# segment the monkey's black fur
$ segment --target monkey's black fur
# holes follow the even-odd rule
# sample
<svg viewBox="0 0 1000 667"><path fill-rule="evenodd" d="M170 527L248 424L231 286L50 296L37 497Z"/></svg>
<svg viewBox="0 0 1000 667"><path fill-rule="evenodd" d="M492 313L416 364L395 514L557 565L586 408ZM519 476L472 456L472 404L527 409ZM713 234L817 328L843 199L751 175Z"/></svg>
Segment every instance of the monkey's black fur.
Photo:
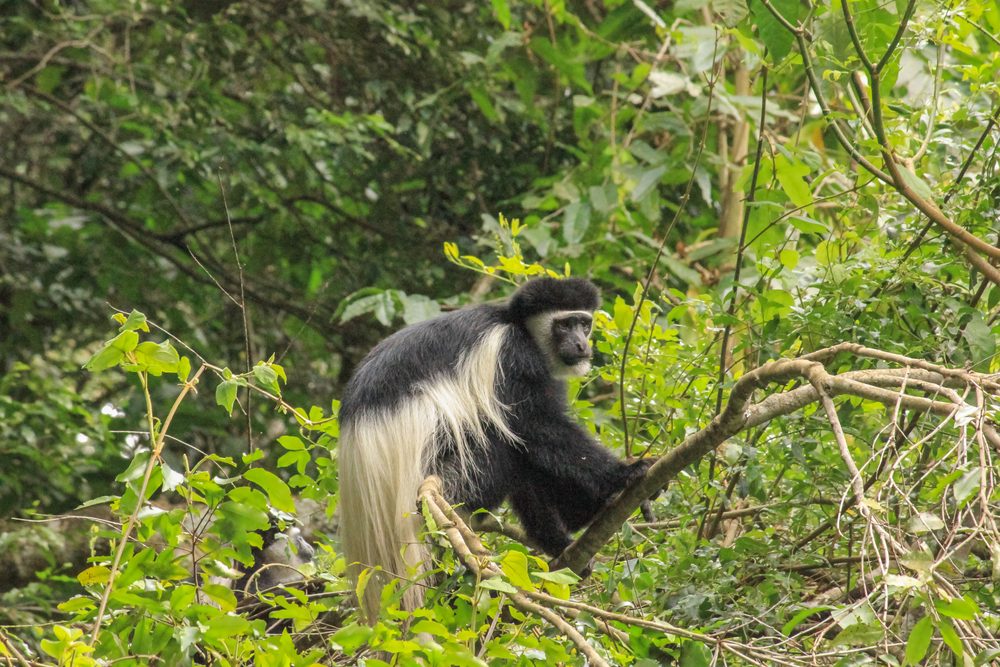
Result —
<svg viewBox="0 0 1000 667"><path fill-rule="evenodd" d="M403 329L379 343L361 363L342 396L340 418L343 426L368 415L389 413L438 377L447 375L493 328L506 326L507 330L498 360L499 371L494 390L499 401L509 408L507 424L521 442L511 442L493 428L487 428L488 446L475 449L477 474L471 482L456 482L454 448L444 447L435 461L424 462L427 470L443 477L453 502L460 503L468 510L495 508L508 498L530 538L551 556L558 556L571 541L571 532L588 524L612 496L643 473L649 465L646 461L627 463L616 458L570 417L564 381L553 376L548 358L525 325L530 317L558 311L594 311L599 305L599 291L587 280L540 278L527 283L504 305L483 305L454 312Z"/></svg>

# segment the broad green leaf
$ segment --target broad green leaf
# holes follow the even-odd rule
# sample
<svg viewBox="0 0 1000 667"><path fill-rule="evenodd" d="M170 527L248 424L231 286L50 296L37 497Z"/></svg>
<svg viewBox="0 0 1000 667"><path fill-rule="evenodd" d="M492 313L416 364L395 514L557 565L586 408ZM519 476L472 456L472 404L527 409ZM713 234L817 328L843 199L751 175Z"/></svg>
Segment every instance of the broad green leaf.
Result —
<svg viewBox="0 0 1000 667"><path fill-rule="evenodd" d="M278 510L294 514L296 510L291 492L286 483L276 475L262 468L253 468L244 473L244 477L260 487L267 493L270 504Z"/></svg>
<svg viewBox="0 0 1000 667"><path fill-rule="evenodd" d="M938 626L938 630L944 642L951 650L956 657L961 660L964 653L964 647L960 638L948 617L942 617Z"/></svg>
<svg viewBox="0 0 1000 667"><path fill-rule="evenodd" d="M403 309L402 317L405 324L413 324L438 316L441 311L438 302L426 296L418 294L401 294Z"/></svg>
<svg viewBox="0 0 1000 667"><path fill-rule="evenodd" d="M926 512L922 512L911 518L909 525L909 530L917 534L920 534L942 529L945 525L942 519L938 516L932 513Z"/></svg>
<svg viewBox="0 0 1000 667"><path fill-rule="evenodd" d="M510 30L511 12L507 0L491 0L491 4L498 21L505 30Z"/></svg>
<svg viewBox="0 0 1000 667"><path fill-rule="evenodd" d="M468 86L467 90L473 101L480 110L486 119L492 122L498 121L500 117L489 95L484 87L476 85Z"/></svg>
<svg viewBox="0 0 1000 667"><path fill-rule="evenodd" d="M237 381L231 379L225 380L219 384L216 390L216 403L226 409L227 413L231 415L237 396L237 392L239 385Z"/></svg>
<svg viewBox="0 0 1000 667"><path fill-rule="evenodd" d="M982 475L982 469L979 467L975 467L964 474L953 484L952 489L956 501L960 506L979 491Z"/></svg>
<svg viewBox="0 0 1000 667"><path fill-rule="evenodd" d="M120 332L129 331L135 331L140 330L149 333L149 328L148 323L145 315L141 311L133 310L126 318L120 314L116 315L116 319L118 319L121 325L119 329Z"/></svg>
<svg viewBox="0 0 1000 667"><path fill-rule="evenodd" d="M135 349L134 353L136 364L153 376L159 376L165 373L176 373L180 359L179 354L168 340L158 344L150 341L140 343Z"/></svg>
<svg viewBox="0 0 1000 667"><path fill-rule="evenodd" d="M630 199L635 202L642 200L649 192L652 188L658 184L661 177L663 176L667 169L667 165L662 165L644 171L639 177L636 185L633 189L630 195Z"/></svg>
<svg viewBox="0 0 1000 667"><path fill-rule="evenodd" d="M973 620L979 615L980 610L976 602L966 596L959 598L955 598L949 601L944 601L940 600L935 603L935 607L942 615L960 620Z"/></svg>
<svg viewBox="0 0 1000 667"><path fill-rule="evenodd" d="M905 575L891 574L887 574L885 577L885 581L886 585L903 589L918 588L922 586L922 582L917 578Z"/></svg>
<svg viewBox="0 0 1000 667"><path fill-rule="evenodd" d="M788 218L790 224L797 229L804 233L825 234L829 232L829 227L825 224L803 215L793 215Z"/></svg>
<svg viewBox="0 0 1000 667"><path fill-rule="evenodd" d="M501 568L509 581L514 585L525 590L534 590L535 586L530 577L527 557L523 552L510 550L503 555L500 562Z"/></svg>
<svg viewBox="0 0 1000 667"><path fill-rule="evenodd" d="M165 461L161 460L160 466L162 470L162 489L165 491L171 491L184 483L185 479L184 474L174 470L167 465Z"/></svg>
<svg viewBox="0 0 1000 667"><path fill-rule="evenodd" d="M263 387L269 389L276 391L281 391L277 381L278 377L277 373L268 365L261 362L257 364L253 367L253 375L256 382Z"/></svg>
<svg viewBox="0 0 1000 667"><path fill-rule="evenodd" d="M794 35L783 26L759 0L749 0L750 8L758 28L758 36L767 48L771 61L776 64L780 64L790 52L794 39ZM800 3L796 0L774 0L771 4L784 19L793 26L798 24L800 10Z"/></svg>
<svg viewBox="0 0 1000 667"><path fill-rule="evenodd" d="M251 630L251 624L245 617L227 613L215 617L207 621L204 636L210 640L217 640L244 634Z"/></svg>
<svg viewBox="0 0 1000 667"><path fill-rule="evenodd" d="M776 177L790 201L798 207L806 207L812 204L813 198L808 183L804 180L810 173L809 167L802 163L788 158L783 154L777 154L774 163Z"/></svg>
<svg viewBox="0 0 1000 667"><path fill-rule="evenodd" d="M96 372L110 368L116 365L125 358L125 355L135 349L138 344L139 338L137 333L133 331L124 331L112 339L106 342L103 348L83 366L88 370Z"/></svg>
<svg viewBox="0 0 1000 667"><path fill-rule="evenodd" d="M975 667L979 667L987 664L992 665L998 660L1000 660L1000 649L988 649L981 652L976 656L973 663Z"/></svg>
<svg viewBox="0 0 1000 667"><path fill-rule="evenodd" d="M799 254L795 249L781 249L779 253L779 260L783 267L790 270L795 268L798 264L799 260Z"/></svg>
<svg viewBox="0 0 1000 667"><path fill-rule="evenodd" d="M107 584L110 578L110 569L105 566L93 566L84 570L76 576L81 585L86 586Z"/></svg>
<svg viewBox="0 0 1000 667"><path fill-rule="evenodd" d="M305 445L300 437L288 435L278 436L277 442L284 448L291 451L303 450L305 449Z"/></svg>
<svg viewBox="0 0 1000 667"><path fill-rule="evenodd" d="M712 662L712 652L703 643L694 641L688 641L682 646L679 664L682 667L708 667Z"/></svg>
<svg viewBox="0 0 1000 667"><path fill-rule="evenodd" d="M613 183L609 183L602 186L593 186L588 189L588 195L591 203L595 210L602 214L606 214L616 208L618 203L617 198L617 188Z"/></svg>
<svg viewBox="0 0 1000 667"><path fill-rule="evenodd" d="M180 382L185 383L190 375L191 369L191 363L188 357L184 356L179 359L176 373Z"/></svg>
<svg viewBox="0 0 1000 667"><path fill-rule="evenodd" d="M122 483L134 481L142 477L151 454L150 450L145 450L137 453L133 458L126 470L116 476L115 480Z"/></svg>
<svg viewBox="0 0 1000 667"><path fill-rule="evenodd" d="M124 359L124 352L118 349L111 347L103 347L84 364L84 368L93 372L98 372L115 366Z"/></svg>
<svg viewBox="0 0 1000 667"><path fill-rule="evenodd" d="M870 646L876 644L884 639L885 634L883 629L876 624L857 623L846 628L835 637L831 643L835 646Z"/></svg>
<svg viewBox="0 0 1000 667"><path fill-rule="evenodd" d="M832 607L825 605L824 606L812 607L800 610L787 622L783 626L781 632L786 636L790 636L796 627L803 621L811 616L831 609Z"/></svg>
<svg viewBox="0 0 1000 667"><path fill-rule="evenodd" d="M585 202L576 201L571 203L566 207L563 219L563 225L562 229L564 237L568 243L573 244L579 243L583 238L586 231L590 224L591 212L590 205Z"/></svg>
<svg viewBox="0 0 1000 667"><path fill-rule="evenodd" d="M580 576L567 568L563 568L558 570L549 572L545 571L532 571L530 576L540 579L558 584L571 585L577 583L581 580Z"/></svg>
<svg viewBox="0 0 1000 667"><path fill-rule="evenodd" d="M985 321L980 312L974 311L964 329L963 336L970 348L971 358L974 367L982 371L989 371L990 362L997 352L996 339L990 326Z"/></svg>
<svg viewBox="0 0 1000 667"><path fill-rule="evenodd" d="M493 577L480 581L479 587L509 594L515 594L519 591L508 582L499 577Z"/></svg>
<svg viewBox="0 0 1000 667"><path fill-rule="evenodd" d="M898 167L905 183L920 197L929 201L933 201L934 196L931 188L927 183L903 165L899 165Z"/></svg>
<svg viewBox="0 0 1000 667"><path fill-rule="evenodd" d="M906 664L911 665L918 665L924 659L930 646L933 633L933 626L930 616L924 616L913 626L907 639L905 653Z"/></svg>

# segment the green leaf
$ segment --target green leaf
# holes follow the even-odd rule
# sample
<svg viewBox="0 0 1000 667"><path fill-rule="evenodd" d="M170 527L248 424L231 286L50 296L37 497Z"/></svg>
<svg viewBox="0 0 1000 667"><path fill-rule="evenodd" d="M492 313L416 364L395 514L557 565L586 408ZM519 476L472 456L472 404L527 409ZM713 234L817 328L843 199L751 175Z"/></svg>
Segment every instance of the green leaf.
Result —
<svg viewBox="0 0 1000 667"><path fill-rule="evenodd" d="M712 653L703 643L694 641L688 641L683 646L679 663L681 667L708 667L712 662Z"/></svg>
<svg viewBox="0 0 1000 667"><path fill-rule="evenodd" d="M1000 649L993 648L995 649L988 649L983 651L976 656L973 665L977 667L988 664L993 664L996 660L1000 659Z"/></svg>
<svg viewBox="0 0 1000 667"><path fill-rule="evenodd" d="M940 600L935 603L935 607L942 615L960 620L973 620L979 615L980 610L977 604L971 599L967 597L963 597L947 601Z"/></svg>
<svg viewBox="0 0 1000 667"><path fill-rule="evenodd" d="M260 487L267 493L270 504L277 509L292 514L296 511L291 491L283 480L273 473L262 468L253 468L244 473L244 477Z"/></svg>
<svg viewBox="0 0 1000 667"><path fill-rule="evenodd" d="M810 173L809 167L798 161L789 159L784 154L777 154L774 163L776 177L790 201L798 207L806 207L812 204L812 193L805 179Z"/></svg>
<svg viewBox="0 0 1000 667"><path fill-rule="evenodd" d="M178 363L176 373L179 381L183 383L187 381L191 371L191 363L188 357L181 357Z"/></svg>
<svg viewBox="0 0 1000 667"><path fill-rule="evenodd" d="M771 61L776 64L780 64L790 52L794 39L793 34L783 26L759 0L749 0L750 7L758 28L758 36L767 48ZM799 19L800 3L796 0L774 0L771 4L780 15L793 26L797 25Z"/></svg>
<svg viewBox="0 0 1000 667"><path fill-rule="evenodd" d="M253 367L253 375L256 382L261 386L265 388L270 389L276 392L280 392L280 388L277 381L278 377L276 371L266 364L261 362Z"/></svg>
<svg viewBox="0 0 1000 667"><path fill-rule="evenodd" d="M487 92L484 87L476 85L466 87L468 92L473 101L486 119L492 122L498 121L500 117Z"/></svg>
<svg viewBox="0 0 1000 667"><path fill-rule="evenodd" d="M899 164L898 168L906 184L920 197L929 201L933 201L934 196L932 190L929 185L914 173L904 166Z"/></svg>
<svg viewBox="0 0 1000 667"><path fill-rule="evenodd" d="M990 362L997 352L996 339L991 328L985 321L982 314L975 310L966 325L963 336L969 346L973 366L979 370L989 372Z"/></svg>
<svg viewBox="0 0 1000 667"><path fill-rule="evenodd" d="M367 643L373 632L373 628L365 624L353 623L343 627L332 635L332 641L348 654L352 653Z"/></svg>
<svg viewBox="0 0 1000 667"><path fill-rule="evenodd" d="M277 440L280 445L287 450L294 451L303 450L305 449L305 445L300 437L288 435L279 436Z"/></svg>
<svg viewBox="0 0 1000 667"><path fill-rule="evenodd" d="M960 661L964 653L964 647L961 640L948 617L942 617L938 629L944 642L951 650Z"/></svg>
<svg viewBox="0 0 1000 667"><path fill-rule="evenodd" d="M96 372L113 367L123 360L126 354L137 347L139 339L138 334L133 331L124 331L112 339L106 342L103 349L89 359L84 366L89 371Z"/></svg>
<svg viewBox="0 0 1000 667"><path fill-rule="evenodd" d="M846 628L834 638L832 644L835 646L852 646L859 647L870 646L883 640L885 635L884 630L876 624L857 623Z"/></svg>
<svg viewBox="0 0 1000 667"><path fill-rule="evenodd" d="M957 503L961 506L979 490L982 476L982 468L976 467L964 473L961 478L956 481L952 487L953 494Z"/></svg>
<svg viewBox="0 0 1000 667"><path fill-rule="evenodd" d="M642 200L655 185L657 185L667 169L667 165L662 165L644 171L639 178L637 183L630 195L630 199L635 202Z"/></svg>
<svg viewBox="0 0 1000 667"><path fill-rule="evenodd" d="M151 454L148 450L144 450L137 453L133 458L126 470L116 476L115 480L122 483L134 481L138 479L143 475Z"/></svg>
<svg viewBox="0 0 1000 667"><path fill-rule="evenodd" d="M905 656L906 664L913 665L917 665L924 659L930 646L933 632L933 626L930 616L924 616L912 628L906 643Z"/></svg>
<svg viewBox="0 0 1000 667"><path fill-rule="evenodd" d="M505 30L510 30L511 12L507 0L491 0L491 4L498 21Z"/></svg>
<svg viewBox="0 0 1000 667"><path fill-rule="evenodd" d="M165 373L176 373L180 361L179 354L168 340L159 344L149 341L138 344L134 352L136 363L141 369L147 371L150 375L159 376Z"/></svg>
<svg viewBox="0 0 1000 667"><path fill-rule="evenodd" d="M552 572L542 571L532 571L530 576L557 584L568 585L577 583L582 580L577 574L567 568L563 568Z"/></svg>
<svg viewBox="0 0 1000 667"><path fill-rule="evenodd" d="M171 491L184 483L185 479L183 474L170 468L165 462L161 460L162 476L162 489L165 491Z"/></svg>
<svg viewBox="0 0 1000 667"><path fill-rule="evenodd" d="M130 314L123 321L119 329L120 332L129 331L135 331L140 330L147 333L150 331L146 317L142 312L133 309Z"/></svg>
<svg viewBox="0 0 1000 667"><path fill-rule="evenodd" d="M565 240L571 244L577 244L582 240L586 231L590 224L591 212L590 205L585 202L576 201L569 204L565 210L562 229Z"/></svg>
<svg viewBox="0 0 1000 667"><path fill-rule="evenodd" d="M591 203L595 210L603 214L607 214L617 207L617 186L613 183L609 183L602 186L591 186L588 190L588 195Z"/></svg>
<svg viewBox="0 0 1000 667"><path fill-rule="evenodd" d="M211 640L217 640L244 634L251 630L251 623L243 617L231 614L223 614L211 619L206 623L206 630L204 634L205 638Z"/></svg>
<svg viewBox="0 0 1000 667"><path fill-rule="evenodd" d="M816 614L832 609L834 607L828 606L821 606L817 607L812 607L800 610L787 622L783 626L781 631L785 636L789 636L799 624L807 618Z"/></svg>
<svg viewBox="0 0 1000 667"><path fill-rule="evenodd" d="M93 566L84 570L77 575L77 579L82 586L101 585L106 584L110 579L110 569L105 566Z"/></svg>
<svg viewBox="0 0 1000 667"><path fill-rule="evenodd" d="M124 352L115 348L109 347L103 347L84 364L84 368L92 372L99 372L115 366L124 359Z"/></svg>
<svg viewBox="0 0 1000 667"><path fill-rule="evenodd" d="M942 529L945 525L942 519L933 513L925 512L921 512L911 518L909 525L909 530L917 534L921 534Z"/></svg>
<svg viewBox="0 0 1000 667"><path fill-rule="evenodd" d="M216 403L226 409L230 417L236 400L239 384L235 379L225 380L219 384L216 390Z"/></svg>
<svg viewBox="0 0 1000 667"><path fill-rule="evenodd" d="M779 260L783 267L790 270L795 268L798 264L800 255L796 250L786 248L781 250L779 253Z"/></svg>
<svg viewBox="0 0 1000 667"><path fill-rule="evenodd" d="M794 215L789 217L789 223L794 227L803 233L824 234L829 233L829 227L825 224L803 215Z"/></svg>
<svg viewBox="0 0 1000 667"><path fill-rule="evenodd" d="M485 589L492 590L509 594L515 594L519 591L508 582L499 577L494 577L492 578L484 579L479 583L479 587Z"/></svg>
<svg viewBox="0 0 1000 667"><path fill-rule="evenodd" d="M514 585L525 590L534 590L535 586L530 577L527 556L521 551L509 550L502 557L500 563L501 568L509 581Z"/></svg>

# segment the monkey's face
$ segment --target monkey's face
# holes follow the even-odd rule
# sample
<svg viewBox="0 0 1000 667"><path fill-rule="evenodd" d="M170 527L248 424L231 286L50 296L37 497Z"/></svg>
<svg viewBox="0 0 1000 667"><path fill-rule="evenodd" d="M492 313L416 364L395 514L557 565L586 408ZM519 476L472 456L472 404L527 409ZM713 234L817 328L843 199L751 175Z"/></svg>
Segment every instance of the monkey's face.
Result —
<svg viewBox="0 0 1000 667"><path fill-rule="evenodd" d="M586 374L589 370L592 353L589 339L593 321L592 315L585 311L557 311L536 316L528 320L528 329L548 360L553 373L557 377L577 376Z"/></svg>
<svg viewBox="0 0 1000 667"><path fill-rule="evenodd" d="M592 327L592 318L589 314L581 313L573 313L567 315L554 318L551 325L551 338L555 354L564 365L572 367L584 362L589 362L592 355L589 339Z"/></svg>

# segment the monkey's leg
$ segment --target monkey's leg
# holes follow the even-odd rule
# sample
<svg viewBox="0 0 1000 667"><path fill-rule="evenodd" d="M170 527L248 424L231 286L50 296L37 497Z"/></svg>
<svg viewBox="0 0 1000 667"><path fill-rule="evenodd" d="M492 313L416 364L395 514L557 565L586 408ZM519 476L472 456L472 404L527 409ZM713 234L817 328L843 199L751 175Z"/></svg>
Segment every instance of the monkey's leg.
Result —
<svg viewBox="0 0 1000 667"><path fill-rule="evenodd" d="M560 516L556 505L548 495L537 486L537 481L526 477L511 495L511 503L528 536L538 544L546 554L555 558L572 542L572 538Z"/></svg>

